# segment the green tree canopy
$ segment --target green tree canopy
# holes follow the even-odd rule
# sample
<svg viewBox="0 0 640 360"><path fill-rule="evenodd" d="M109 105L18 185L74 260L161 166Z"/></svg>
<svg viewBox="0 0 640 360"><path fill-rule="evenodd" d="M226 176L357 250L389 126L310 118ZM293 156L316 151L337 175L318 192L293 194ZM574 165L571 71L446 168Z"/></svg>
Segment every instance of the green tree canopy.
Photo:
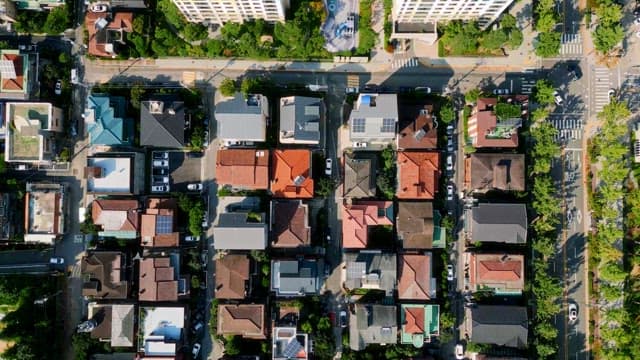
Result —
<svg viewBox="0 0 640 360"><path fill-rule="evenodd" d="M516 19L513 15L506 13L506 15L505 13L500 21L500 24L501 28L506 29L512 29L516 27L516 23L517 23Z"/></svg>
<svg viewBox="0 0 640 360"><path fill-rule="evenodd" d="M43 27L43 31L49 34L53 35L62 33L65 30L71 25L71 17L67 9L67 5L63 5L54 8L50 10L46 20Z"/></svg>
<svg viewBox="0 0 640 360"><path fill-rule="evenodd" d="M481 43L483 47L491 50L495 50L500 48L508 41L508 36L506 32L500 29L501 30L490 31L482 38Z"/></svg>
<svg viewBox="0 0 640 360"><path fill-rule="evenodd" d="M561 38L560 33L556 32L541 32L538 36L538 40L536 44L535 49L537 55L543 57L551 57L555 56L559 54L561 44L560 39Z"/></svg>
<svg viewBox="0 0 640 360"><path fill-rule="evenodd" d="M235 93L237 89L236 82L234 79L229 78L225 78L221 83L219 89L222 95L225 96L233 96Z"/></svg>
<svg viewBox="0 0 640 360"><path fill-rule="evenodd" d="M534 97L537 102L542 105L550 105L554 103L554 96L553 94L555 90L551 82L545 79L541 79L536 82L534 92Z"/></svg>
<svg viewBox="0 0 640 360"><path fill-rule="evenodd" d="M439 118L444 124L448 124L452 122L455 118L455 112L451 103L447 103L440 108L439 114Z"/></svg>
<svg viewBox="0 0 640 360"><path fill-rule="evenodd" d="M186 41L190 41L205 40L208 36L208 32L207 28L201 24L189 23L183 28L182 33Z"/></svg>
<svg viewBox="0 0 640 360"><path fill-rule="evenodd" d="M624 31L621 25L617 24L611 26L599 25L596 29L594 33L594 44L596 49L601 53L606 54L614 48L618 44L624 39Z"/></svg>
<svg viewBox="0 0 640 360"><path fill-rule="evenodd" d="M468 103L475 103L481 95L482 93L480 89L476 88L469 90L465 95L465 101Z"/></svg>

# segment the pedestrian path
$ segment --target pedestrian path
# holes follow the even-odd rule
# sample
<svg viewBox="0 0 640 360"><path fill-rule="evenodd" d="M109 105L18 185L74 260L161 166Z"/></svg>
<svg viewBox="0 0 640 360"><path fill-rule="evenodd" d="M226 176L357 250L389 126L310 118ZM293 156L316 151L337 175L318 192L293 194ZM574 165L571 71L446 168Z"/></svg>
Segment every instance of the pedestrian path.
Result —
<svg viewBox="0 0 640 360"><path fill-rule="evenodd" d="M561 43L560 54L564 57L583 57L582 42L580 34L563 33L561 39Z"/></svg>
<svg viewBox="0 0 640 360"><path fill-rule="evenodd" d="M534 79L529 79L521 78L521 93L525 95L530 95L532 92L532 90L535 85L536 80Z"/></svg>
<svg viewBox="0 0 640 360"><path fill-rule="evenodd" d="M595 67L594 72L595 75L592 88L594 93L593 100L594 98L595 105L594 109L597 114L604 109L602 108L610 102L609 95L609 90L611 89L610 80L610 70L605 67Z"/></svg>
<svg viewBox="0 0 640 360"><path fill-rule="evenodd" d="M409 68L416 67L420 64L416 58L398 58L400 59L395 59L391 64L391 68L394 69Z"/></svg>
<svg viewBox="0 0 640 360"><path fill-rule="evenodd" d="M583 125L582 114L551 114L548 120L554 127L558 132L555 137L556 141L561 140L581 140L583 135Z"/></svg>

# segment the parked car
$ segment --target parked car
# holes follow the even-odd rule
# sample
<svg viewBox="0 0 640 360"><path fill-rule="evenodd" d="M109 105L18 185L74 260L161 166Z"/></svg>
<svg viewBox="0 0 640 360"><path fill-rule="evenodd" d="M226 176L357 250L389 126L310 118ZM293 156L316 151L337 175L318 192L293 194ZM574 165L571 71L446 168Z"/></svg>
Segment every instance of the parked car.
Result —
<svg viewBox="0 0 640 360"><path fill-rule="evenodd" d="M564 101L562 97L558 92L559 91L554 91L553 94L555 104L559 106L562 105L563 101Z"/></svg>
<svg viewBox="0 0 640 360"><path fill-rule="evenodd" d="M616 91L615 89L609 89L608 92L608 98L610 98L615 97Z"/></svg>
<svg viewBox="0 0 640 360"><path fill-rule="evenodd" d="M57 95L61 95L62 93L62 82L61 80L57 80L56 85L55 83L54 93Z"/></svg>
<svg viewBox="0 0 640 360"><path fill-rule="evenodd" d="M452 155L448 155L446 159L446 170L448 171L452 171L453 169L453 159Z"/></svg>
<svg viewBox="0 0 640 360"><path fill-rule="evenodd" d="M153 185L151 188L151 192L169 192L169 185Z"/></svg>
<svg viewBox="0 0 640 360"><path fill-rule="evenodd" d="M49 263L52 265L64 265L64 258L62 257L51 257Z"/></svg>
<svg viewBox="0 0 640 360"><path fill-rule="evenodd" d="M167 152L154 152L153 155L153 159L166 160L168 160L169 156L169 153Z"/></svg>
<svg viewBox="0 0 640 360"><path fill-rule="evenodd" d="M169 161L167 160L153 160L153 167L159 167L168 168L169 166Z"/></svg>
<svg viewBox="0 0 640 360"><path fill-rule="evenodd" d="M454 146L453 141L451 137L449 137L447 141L447 149L449 152L453 152L454 150Z"/></svg>
<svg viewBox="0 0 640 360"><path fill-rule="evenodd" d="M203 187L202 183L192 183L187 185L187 189L190 191L202 191Z"/></svg>
<svg viewBox="0 0 640 360"><path fill-rule="evenodd" d="M452 135L454 132L454 126L452 125L448 125L446 129L447 136L448 135Z"/></svg>
<svg viewBox="0 0 640 360"><path fill-rule="evenodd" d="M203 326L204 326L202 322L199 322L195 324L194 323L193 330L194 333L199 331L199 330L203 328Z"/></svg>
<svg viewBox="0 0 640 360"><path fill-rule="evenodd" d="M152 172L154 176L155 175L168 175L168 169L164 168L153 168Z"/></svg>
<svg viewBox="0 0 640 360"><path fill-rule="evenodd" d="M205 148L209 146L209 131L207 130L204 131L203 147L205 147Z"/></svg>
<svg viewBox="0 0 640 360"><path fill-rule="evenodd" d="M427 86L423 87L417 87L414 89L416 92L420 92L428 94L430 94L432 91L430 87L426 87Z"/></svg>
<svg viewBox="0 0 640 360"><path fill-rule="evenodd" d="M204 229L207 229L208 227L208 214L205 210L205 212L203 216L202 224L201 224Z"/></svg>
<svg viewBox="0 0 640 360"><path fill-rule="evenodd" d="M455 357L457 360L461 360L464 359L464 349L462 344L457 344L455 347Z"/></svg>
<svg viewBox="0 0 640 360"><path fill-rule="evenodd" d="M332 175L332 160L331 158L327 158L325 161L325 175L330 176Z"/></svg>
<svg viewBox="0 0 640 360"><path fill-rule="evenodd" d="M447 192L447 199L448 201L452 201L453 200L454 190L453 185L450 184L446 186Z"/></svg>
<svg viewBox="0 0 640 360"><path fill-rule="evenodd" d="M577 320L578 312L577 305L574 303L570 303L568 309L568 318L570 322L573 322Z"/></svg>
<svg viewBox="0 0 640 360"><path fill-rule="evenodd" d="M447 280L449 281L453 281L454 279L454 269L452 264L448 264L446 268L447 270Z"/></svg>
<svg viewBox="0 0 640 360"><path fill-rule="evenodd" d="M496 88L498 89L494 89L493 92L494 95L507 95L509 94L509 90L504 88Z"/></svg>
<svg viewBox="0 0 640 360"><path fill-rule="evenodd" d="M169 182L169 177L167 176L153 176L153 183L156 184L168 184Z"/></svg>
<svg viewBox="0 0 640 360"><path fill-rule="evenodd" d="M203 152L197 151L190 151L192 152L187 152L186 155L187 158L201 158L203 156Z"/></svg>
<svg viewBox="0 0 640 360"><path fill-rule="evenodd" d="M353 147L356 148L366 148L368 144L366 143L368 142L353 142Z"/></svg>
<svg viewBox="0 0 640 360"><path fill-rule="evenodd" d="M98 13L106 12L108 10L108 6L105 4L93 4L92 6L91 4L90 10L91 12Z"/></svg>
<svg viewBox="0 0 640 360"><path fill-rule="evenodd" d="M198 355L201 348L201 347L200 343L195 343L192 349L192 354L193 358L196 358Z"/></svg>
<svg viewBox="0 0 640 360"><path fill-rule="evenodd" d="M183 239L187 242L194 242L199 240L199 236L188 235Z"/></svg>
<svg viewBox="0 0 640 360"><path fill-rule="evenodd" d="M331 269L327 264L325 264L324 269L324 274L325 278L328 277L329 277Z"/></svg>
<svg viewBox="0 0 640 360"><path fill-rule="evenodd" d="M346 328L348 324L347 321L347 315L346 311L342 310L339 314L340 321L340 325L342 328Z"/></svg>

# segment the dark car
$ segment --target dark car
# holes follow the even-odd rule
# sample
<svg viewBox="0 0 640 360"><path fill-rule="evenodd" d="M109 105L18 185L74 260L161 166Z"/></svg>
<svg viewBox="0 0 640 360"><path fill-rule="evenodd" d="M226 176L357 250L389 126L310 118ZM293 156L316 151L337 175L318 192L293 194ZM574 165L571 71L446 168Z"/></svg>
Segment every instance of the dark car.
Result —
<svg viewBox="0 0 640 360"><path fill-rule="evenodd" d="M191 152L187 152L186 155L189 158L201 158L203 156L203 152L193 151Z"/></svg>

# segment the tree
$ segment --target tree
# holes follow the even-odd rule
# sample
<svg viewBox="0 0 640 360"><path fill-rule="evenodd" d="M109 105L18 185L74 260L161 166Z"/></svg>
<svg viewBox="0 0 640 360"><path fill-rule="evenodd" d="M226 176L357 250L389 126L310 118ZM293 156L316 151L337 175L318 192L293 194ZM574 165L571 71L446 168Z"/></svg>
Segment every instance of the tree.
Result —
<svg viewBox="0 0 640 360"><path fill-rule="evenodd" d="M554 103L554 96L553 94L555 90L551 82L545 79L541 79L536 82L534 90L534 98L539 104L544 105L550 105Z"/></svg>
<svg viewBox="0 0 640 360"><path fill-rule="evenodd" d="M556 25L556 21L557 21L555 13L549 12L541 13L536 23L536 30L540 33L552 33Z"/></svg>
<svg viewBox="0 0 640 360"><path fill-rule="evenodd" d="M200 150L202 149L204 145L205 135L204 128L201 126L195 126L192 133L190 141L191 145L191 147L195 149Z"/></svg>
<svg viewBox="0 0 640 360"><path fill-rule="evenodd" d="M512 29L516 27L517 20L516 19L513 15L507 13L503 15L502 19L500 20L500 24L501 28L506 29Z"/></svg>
<svg viewBox="0 0 640 360"><path fill-rule="evenodd" d="M235 93L237 89L235 80L234 80L230 78L225 78L221 83L219 89L222 95L226 97L233 96Z"/></svg>
<svg viewBox="0 0 640 360"><path fill-rule="evenodd" d="M189 232L194 236L199 236L202 232L202 224L205 214L203 201L196 201L193 205L189 211Z"/></svg>
<svg viewBox="0 0 640 360"><path fill-rule="evenodd" d="M558 55L559 53L561 43L560 42L560 33L556 32L543 32L538 35L537 42L535 46L536 55L543 57L552 57Z"/></svg>
<svg viewBox="0 0 640 360"><path fill-rule="evenodd" d="M510 32L509 37L509 39L507 43L508 45L511 49L515 49L519 47L522 44L523 40L523 35L522 31L516 28L515 28Z"/></svg>
<svg viewBox="0 0 640 360"><path fill-rule="evenodd" d="M70 21L71 17L68 11L66 5L62 5L54 8L50 10L42 30L49 34L56 35L61 33L65 30L70 26Z"/></svg>
<svg viewBox="0 0 640 360"><path fill-rule="evenodd" d="M4 153L0 153L0 175L1 175L6 172L7 168L6 166L5 157Z"/></svg>
<svg viewBox="0 0 640 360"><path fill-rule="evenodd" d="M200 24L193 23L189 23L183 28L182 33L186 41L190 41L205 40L208 36L208 32L207 27Z"/></svg>
<svg viewBox="0 0 640 360"><path fill-rule="evenodd" d="M611 2L607 4L599 6L595 9L596 15L601 26L610 27L619 24L623 16L622 9L620 5Z"/></svg>
<svg viewBox="0 0 640 360"><path fill-rule="evenodd" d="M251 258L255 261L258 262L266 262L270 260L268 255L265 251L257 250L251 250L250 253Z"/></svg>
<svg viewBox="0 0 640 360"><path fill-rule="evenodd" d="M242 345L242 340L241 336L227 336L225 337L224 346L224 351L225 355L232 356L238 355L241 353Z"/></svg>
<svg viewBox="0 0 640 360"><path fill-rule="evenodd" d="M316 187L315 192L318 196L325 198L329 196L334 190L336 185L335 181L330 178L325 177L321 177L316 183Z"/></svg>
<svg viewBox="0 0 640 360"><path fill-rule="evenodd" d="M491 50L495 50L501 48L505 43L508 39L507 35L504 31L500 29L501 30L490 31L482 38L481 43L484 48Z"/></svg>
<svg viewBox="0 0 640 360"><path fill-rule="evenodd" d="M61 52L58 57L58 61L62 64L66 64L70 63L71 59L70 55L66 52Z"/></svg>
<svg viewBox="0 0 640 360"><path fill-rule="evenodd" d="M145 17L142 15L135 15L133 20L132 25L133 32L140 35L144 33Z"/></svg>
<svg viewBox="0 0 640 360"><path fill-rule="evenodd" d="M475 104L477 100L481 95L482 93L480 89L479 89L476 88L469 91L465 94L465 101L468 103Z"/></svg>
<svg viewBox="0 0 640 360"><path fill-rule="evenodd" d="M606 54L614 48L618 44L624 39L624 31L621 25L617 24L612 26L600 25L595 29L594 35L594 44L596 49L601 53Z"/></svg>
<svg viewBox="0 0 640 360"><path fill-rule="evenodd" d="M130 90L130 100L131 106L135 109L139 111L142 98L146 95L146 91L142 86L138 85L134 85Z"/></svg>
<svg viewBox="0 0 640 360"><path fill-rule="evenodd" d="M444 124L448 124L452 122L455 118L455 112L452 105L449 102L441 107L439 113L440 119Z"/></svg>

